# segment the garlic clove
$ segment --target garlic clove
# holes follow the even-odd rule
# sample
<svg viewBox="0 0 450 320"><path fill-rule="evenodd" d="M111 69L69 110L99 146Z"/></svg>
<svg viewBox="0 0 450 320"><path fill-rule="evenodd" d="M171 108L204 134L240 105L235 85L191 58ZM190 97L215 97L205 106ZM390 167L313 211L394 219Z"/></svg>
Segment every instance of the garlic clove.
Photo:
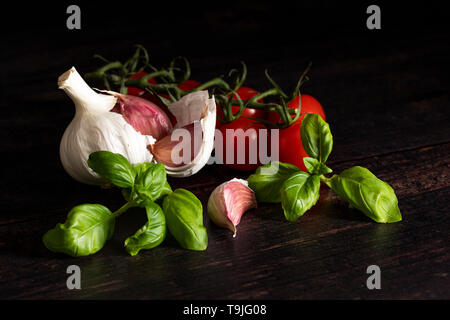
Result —
<svg viewBox="0 0 450 320"><path fill-rule="evenodd" d="M202 141L202 134L200 121L195 121L195 122L180 128L175 129L172 133L159 140L154 144L149 146L155 160L169 167L177 167L189 164L195 159L199 152ZM184 152L189 152L189 154L184 155ZM185 142L184 139L188 139Z"/></svg>
<svg viewBox="0 0 450 320"><path fill-rule="evenodd" d="M155 104L145 99L138 97L129 95L125 95L114 92L110 93L117 98L118 102L111 111L121 114L128 123L132 125L134 129L144 135L149 135L157 140L169 134L172 130L172 124L169 116L159 107Z"/></svg>
<svg viewBox="0 0 450 320"><path fill-rule="evenodd" d="M176 117L177 123L176 128L184 127L196 121L200 122L202 136L199 151L192 161L193 162L180 166L172 166L166 165L166 171L169 176L180 177L185 177L193 175L203 168L209 159L214 147L214 139L216 120L216 106L214 97L210 98L209 97L208 91L197 91L189 94L183 97L178 101L171 104L168 107L172 114Z"/></svg>
<svg viewBox="0 0 450 320"><path fill-rule="evenodd" d="M249 188L246 180L238 179L233 179L220 185L212 192L209 198L207 208L207 212L210 218L216 225L230 229L233 233L233 237L235 237L237 232L236 227L240 222L242 216L247 210L257 207L256 197L252 189Z"/></svg>

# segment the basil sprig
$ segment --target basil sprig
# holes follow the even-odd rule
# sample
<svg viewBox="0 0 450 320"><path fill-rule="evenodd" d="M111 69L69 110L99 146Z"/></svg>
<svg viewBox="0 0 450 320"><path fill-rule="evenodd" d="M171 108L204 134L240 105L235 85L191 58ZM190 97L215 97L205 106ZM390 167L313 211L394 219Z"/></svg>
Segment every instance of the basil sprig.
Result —
<svg viewBox="0 0 450 320"><path fill-rule="evenodd" d="M391 223L401 221L402 217L398 204L398 200L391 186L378 178L366 168L358 166L345 170L340 174L335 174L330 179L323 175L333 172L325 163L331 152L333 144L332 135L328 124L317 114L306 114L302 122L300 133L303 146L310 157L305 157L303 161L308 172L304 172L294 166L280 162L270 163L258 168L255 173L248 178L249 185L255 192L257 200L261 202L281 202L286 219L290 221L295 221L314 205L320 197L320 180L327 185L337 194L349 203L351 207L357 209L373 220L380 223ZM262 174L262 170L272 165L278 166L279 170L272 173L266 170Z"/></svg>
<svg viewBox="0 0 450 320"><path fill-rule="evenodd" d="M107 240L112 237L117 217L132 207L145 208L148 222L134 234L126 239L124 244L127 252L134 257L140 250L153 248L161 244L166 237L167 228L183 248L194 250L205 250L207 246L207 234L203 224L203 211L202 204L195 195L184 189L178 189L173 192L167 180L165 168L162 164L147 163L132 165L121 155L106 151L99 151L91 154L88 160L88 166L108 182L122 188L122 194L127 202L115 212L111 212L107 207L99 204L84 204L76 206L70 211L64 224L59 223L43 236L43 243L51 251L64 253L75 257L93 254L102 249ZM188 197L181 198L170 195L188 194ZM164 202L164 210L159 206L160 202ZM172 201L175 197L178 201Z"/></svg>

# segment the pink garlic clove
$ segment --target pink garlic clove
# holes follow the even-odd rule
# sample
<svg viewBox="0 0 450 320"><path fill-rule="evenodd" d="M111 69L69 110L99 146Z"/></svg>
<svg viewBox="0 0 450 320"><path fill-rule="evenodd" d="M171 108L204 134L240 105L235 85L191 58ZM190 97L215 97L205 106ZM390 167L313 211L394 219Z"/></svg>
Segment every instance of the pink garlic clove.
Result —
<svg viewBox="0 0 450 320"><path fill-rule="evenodd" d="M236 237L236 227L240 222L242 216L247 210L257 207L256 197L252 189L249 188L247 181L240 179L233 179L220 185L213 191L209 198L208 202L207 211L210 218L216 225L230 229L234 233L232 237Z"/></svg>
<svg viewBox="0 0 450 320"><path fill-rule="evenodd" d="M114 93L114 96L119 100L111 111L121 114L126 121L137 131L144 135L149 135L157 140L168 135L172 130L173 127L169 115L154 103L139 97Z"/></svg>
<svg viewBox="0 0 450 320"><path fill-rule="evenodd" d="M191 163L198 154L203 140L202 129L200 121L196 121L181 128L176 129L168 135L160 139L152 145L149 145L148 148L158 162L162 163L166 166L176 168ZM184 155L184 151L189 152L190 150L190 155Z"/></svg>

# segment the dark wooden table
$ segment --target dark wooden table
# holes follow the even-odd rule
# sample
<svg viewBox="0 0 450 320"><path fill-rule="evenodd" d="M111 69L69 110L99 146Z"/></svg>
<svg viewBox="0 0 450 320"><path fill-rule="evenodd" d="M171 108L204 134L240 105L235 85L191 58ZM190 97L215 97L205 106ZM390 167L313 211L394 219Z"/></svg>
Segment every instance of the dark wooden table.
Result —
<svg viewBox="0 0 450 320"><path fill-rule="evenodd" d="M382 30L368 30L365 25L366 15L364 5L297 7L293 4L280 6L250 2L225 8L215 5L188 11L186 5L171 9L163 7L160 15L138 5L123 17L110 9L82 4L82 30L70 31L65 28L65 5L42 9L36 5L21 13L23 19L9 26L2 39L1 60L0 137L2 153L0 207L0 298L7 299L450 299L449 207L450 193L450 114L449 79L450 45L443 10L432 6L426 9L382 7ZM205 81L246 61L249 69L248 84L262 90L270 86L263 74L266 67L283 88L292 86L309 61L313 62L310 80L302 91L317 97L324 107L334 138L334 148L328 164L337 172L355 165L365 166L394 187L404 221L393 224L377 224L351 208L322 185L320 201L295 223L286 222L280 205L261 205L243 216L236 239L228 230L216 227L204 216L210 244L205 252L193 252L182 249L170 238L158 247L131 258L123 248L123 240L143 224L145 217L139 210L133 210L119 218L114 236L99 253L88 257L72 258L47 251L41 240L42 235L65 217L70 208L81 203L101 203L113 209L122 205L118 190L106 190L77 183L64 172L59 159L59 142L74 113L73 105L56 84L57 77L73 65L83 74L100 65L93 57L96 52L112 59L122 59L131 54L135 43L141 43L148 48L155 64L164 64L177 55L187 56L191 61L194 79ZM183 187L195 193L205 206L210 193L217 185L230 178L248 176L217 165L204 167L196 176L185 179L170 179L173 188ZM73 263L81 268L81 290L67 290L67 267ZM381 270L381 290L368 290L366 267L377 264Z"/></svg>

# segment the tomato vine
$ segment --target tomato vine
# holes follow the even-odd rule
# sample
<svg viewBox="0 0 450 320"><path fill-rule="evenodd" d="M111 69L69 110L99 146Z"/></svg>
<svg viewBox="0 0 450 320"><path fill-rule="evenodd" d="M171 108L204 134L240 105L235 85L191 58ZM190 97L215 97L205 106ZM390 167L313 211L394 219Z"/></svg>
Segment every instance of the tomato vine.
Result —
<svg viewBox="0 0 450 320"><path fill-rule="evenodd" d="M247 65L241 60L241 69L231 69L226 77L222 75L200 84L195 88L187 90L180 89L180 85L189 80L191 75L191 69L189 61L184 57L175 57L166 68L156 67L151 64L148 52L142 45L136 45L136 49L133 55L125 62L115 61L110 61L99 55L94 56L101 59L105 64L96 70L86 74L85 78L89 82L101 83L106 89L111 90L118 87L120 92L126 94L128 87L139 88L159 97L164 104L168 104L179 99L191 92L208 89L214 95L217 105L221 107L224 119L217 119L225 123L231 122L240 118L246 108L278 113L282 121L275 123L266 119L256 118L251 119L276 128L286 128L296 122L301 115L301 102L296 109L288 108L287 104L300 95L300 88L309 78L308 73L312 65L310 62L300 76L294 89L290 94L285 93L281 88L271 77L266 68L265 75L272 87L259 93L248 100L241 99L237 93L238 89L244 84L247 76ZM234 113L231 106L239 106L239 110ZM144 72L144 76L137 78L132 76ZM148 79L153 79L157 82L152 84ZM267 97L268 102L260 102Z"/></svg>

